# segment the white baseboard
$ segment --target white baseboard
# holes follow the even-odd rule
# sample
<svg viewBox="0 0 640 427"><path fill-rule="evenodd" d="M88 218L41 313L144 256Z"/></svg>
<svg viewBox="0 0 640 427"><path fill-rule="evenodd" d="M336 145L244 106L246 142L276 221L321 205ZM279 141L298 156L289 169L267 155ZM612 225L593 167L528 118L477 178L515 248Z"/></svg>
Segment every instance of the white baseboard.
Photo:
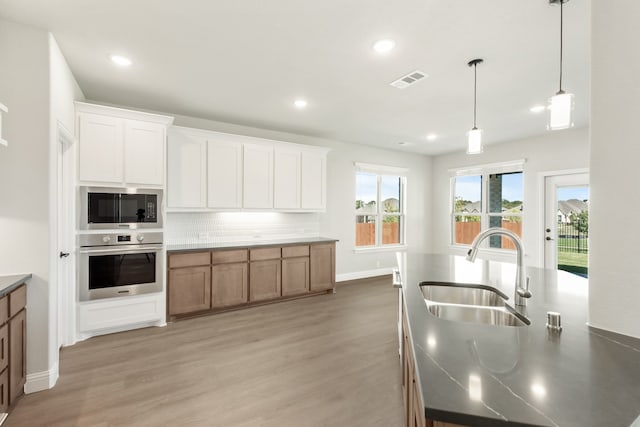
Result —
<svg viewBox="0 0 640 427"><path fill-rule="evenodd" d="M348 273L340 274L336 275L336 282L340 282L344 281L360 279L379 276L387 275L391 275L393 269L390 267L386 268L382 268L357 272Z"/></svg>
<svg viewBox="0 0 640 427"><path fill-rule="evenodd" d="M43 371L30 374L27 374L26 382L24 388L24 392L27 394L45 390L52 388L56 384L59 374L59 367L57 362L47 371Z"/></svg>

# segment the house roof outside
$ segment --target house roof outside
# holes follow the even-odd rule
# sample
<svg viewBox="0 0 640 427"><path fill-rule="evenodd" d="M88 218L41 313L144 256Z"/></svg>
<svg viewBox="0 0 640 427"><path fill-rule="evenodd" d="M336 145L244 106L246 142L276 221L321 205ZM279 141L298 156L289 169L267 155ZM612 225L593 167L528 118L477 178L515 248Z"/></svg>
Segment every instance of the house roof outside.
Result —
<svg viewBox="0 0 640 427"><path fill-rule="evenodd" d="M571 199L569 200L564 200L558 201L558 211L564 215L567 216L572 213L576 213L576 214L580 213L584 211L588 211L588 201L584 201L576 199Z"/></svg>

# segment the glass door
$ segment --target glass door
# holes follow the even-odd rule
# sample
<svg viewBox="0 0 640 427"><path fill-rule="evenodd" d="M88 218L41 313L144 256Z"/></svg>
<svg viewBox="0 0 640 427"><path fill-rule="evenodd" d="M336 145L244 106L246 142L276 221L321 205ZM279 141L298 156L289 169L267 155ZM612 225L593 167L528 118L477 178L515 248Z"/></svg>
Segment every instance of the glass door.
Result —
<svg viewBox="0 0 640 427"><path fill-rule="evenodd" d="M589 247L588 243L589 225L589 195L588 174L571 174L546 177L545 182L545 267L567 271L588 278L588 257Z"/></svg>

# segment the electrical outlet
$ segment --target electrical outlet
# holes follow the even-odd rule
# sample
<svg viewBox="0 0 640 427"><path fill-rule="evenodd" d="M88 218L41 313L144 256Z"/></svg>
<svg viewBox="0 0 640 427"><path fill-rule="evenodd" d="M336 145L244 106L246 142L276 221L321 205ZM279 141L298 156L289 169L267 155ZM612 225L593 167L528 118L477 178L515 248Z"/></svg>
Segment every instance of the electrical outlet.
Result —
<svg viewBox="0 0 640 427"><path fill-rule="evenodd" d="M380 260L377 260L376 263L376 267L379 268L380 268Z"/></svg>

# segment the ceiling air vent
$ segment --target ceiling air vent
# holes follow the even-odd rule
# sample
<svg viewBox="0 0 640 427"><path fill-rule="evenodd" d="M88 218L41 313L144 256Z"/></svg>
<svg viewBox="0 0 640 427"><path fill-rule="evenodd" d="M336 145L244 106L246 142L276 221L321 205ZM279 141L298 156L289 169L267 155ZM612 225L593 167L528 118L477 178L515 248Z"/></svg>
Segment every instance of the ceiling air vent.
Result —
<svg viewBox="0 0 640 427"><path fill-rule="evenodd" d="M399 89L404 89L414 84L427 76L427 74L418 70L416 70L390 83L390 85Z"/></svg>

